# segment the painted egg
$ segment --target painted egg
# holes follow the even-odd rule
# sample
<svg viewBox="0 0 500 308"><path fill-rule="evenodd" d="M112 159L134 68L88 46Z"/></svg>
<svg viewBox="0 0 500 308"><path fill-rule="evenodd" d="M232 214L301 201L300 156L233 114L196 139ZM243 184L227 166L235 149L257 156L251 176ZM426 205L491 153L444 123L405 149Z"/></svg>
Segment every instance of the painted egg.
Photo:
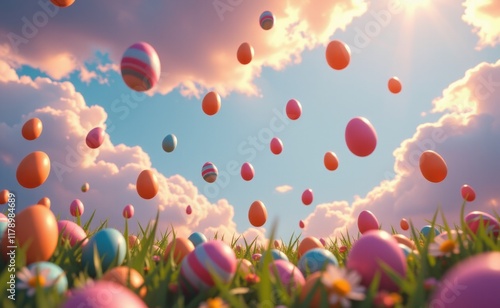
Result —
<svg viewBox="0 0 500 308"><path fill-rule="evenodd" d="M402 91L402 85L398 77L391 77L388 82L388 88L391 93L396 94Z"/></svg>
<svg viewBox="0 0 500 308"><path fill-rule="evenodd" d="M371 211L367 210L363 210L359 215L357 220L358 228L361 234L363 234L371 230L378 230L379 228L379 223L376 217Z"/></svg>
<svg viewBox="0 0 500 308"><path fill-rule="evenodd" d="M279 138L275 137L271 140L270 145L270 149L273 154L277 155L281 154L281 153L283 149L283 144L281 140Z"/></svg>
<svg viewBox="0 0 500 308"><path fill-rule="evenodd" d="M324 156L324 165L326 169L330 171L334 171L338 168L339 164L338 159L335 153L333 152L326 152Z"/></svg>
<svg viewBox="0 0 500 308"><path fill-rule="evenodd" d="M310 189L306 189L303 193L301 199L302 197L302 203L307 206L308 205L310 205L313 201L313 191Z"/></svg>
<svg viewBox="0 0 500 308"><path fill-rule="evenodd" d="M250 181L253 179L255 172L253 166L248 162L244 162L246 163L242 164L241 171L241 177L246 181Z"/></svg>
<svg viewBox="0 0 500 308"><path fill-rule="evenodd" d="M136 293L118 283L100 280L93 283L82 288L73 290L72 293L66 301L61 307L63 308L86 307L112 308L121 307L147 308L147 306Z"/></svg>
<svg viewBox="0 0 500 308"><path fill-rule="evenodd" d="M315 248L324 248L324 247L320 241L315 237L311 236L307 236L299 243L298 248L298 255L299 259L308 251Z"/></svg>
<svg viewBox="0 0 500 308"><path fill-rule="evenodd" d="M49 198L48 197L44 197L40 199L37 203L37 204L46 206L46 207L50 209L51 205L51 202Z"/></svg>
<svg viewBox="0 0 500 308"><path fill-rule="evenodd" d="M203 165L202 170L202 176L205 181L209 183L212 183L216 181L218 174L218 170L216 166L212 163L211 162L207 162Z"/></svg>
<svg viewBox="0 0 500 308"><path fill-rule="evenodd" d="M432 228L432 226L430 225L426 225L421 228L420 233L425 237L431 236L430 235L432 230L434 230L434 236L436 236L440 234L440 231L436 228Z"/></svg>
<svg viewBox="0 0 500 308"><path fill-rule="evenodd" d="M240 275L244 277L245 277L250 274L255 272L255 270L253 265L250 260L244 259L238 259L237 262L237 270Z"/></svg>
<svg viewBox="0 0 500 308"><path fill-rule="evenodd" d="M425 179L429 181L434 183L438 183L442 181L446 178L447 174L447 165L444 159L436 152L431 150L427 150L422 153L420 157L419 164L420 170Z"/></svg>
<svg viewBox="0 0 500 308"><path fill-rule="evenodd" d="M400 225L401 229L405 231L409 229L409 225L408 221L404 218L402 218L400 222Z"/></svg>
<svg viewBox="0 0 500 308"><path fill-rule="evenodd" d="M71 5L76 1L74 0L51 0L51 3L55 5L55 6L62 7L67 7Z"/></svg>
<svg viewBox="0 0 500 308"><path fill-rule="evenodd" d="M244 41L239 47L237 51L237 59L241 64L245 65L249 64L252 60L254 56L254 49L249 43L245 42Z"/></svg>
<svg viewBox="0 0 500 308"><path fill-rule="evenodd" d="M78 217L84 214L84 207L83 203L78 199L76 199L72 201L70 205L70 214L74 217Z"/></svg>
<svg viewBox="0 0 500 308"><path fill-rule="evenodd" d="M7 203L9 199L10 193L9 191L4 189L5 190L0 191L0 204L2 204L2 205Z"/></svg>
<svg viewBox="0 0 500 308"><path fill-rule="evenodd" d="M164 259L167 260L172 256L173 261L178 264L181 263L184 258L195 249L194 245L189 239L185 238L177 237L167 245L164 254Z"/></svg>
<svg viewBox="0 0 500 308"><path fill-rule="evenodd" d="M271 260L284 260L289 261L289 260L286 254L283 252L277 249L271 249L269 250L264 252L261 257L261 263L264 263L265 260L267 255L270 254L271 256Z"/></svg>
<svg viewBox="0 0 500 308"><path fill-rule="evenodd" d="M465 184L461 188L461 195L463 199L469 202L471 202L475 200L476 196L474 189L470 186Z"/></svg>
<svg viewBox="0 0 500 308"><path fill-rule="evenodd" d="M305 276L312 273L325 270L328 264L331 264L337 266L339 265L336 257L329 251L323 248L315 248L308 250L305 254L301 256L298 263L298 267L303 274Z"/></svg>
<svg viewBox="0 0 500 308"><path fill-rule="evenodd" d="M177 145L177 137L173 134L167 134L169 135L165 136L162 142L162 148L165 152L169 153L174 151Z"/></svg>
<svg viewBox="0 0 500 308"><path fill-rule="evenodd" d="M60 294L64 294L68 287L68 281L65 273L62 268L55 264L50 262L43 261L30 264L27 269L32 273L36 275L37 273L45 278L44 281L48 284L42 287L45 291L53 288ZM22 271L18 273L18 283L21 281L19 276L23 276ZM29 283L27 280L25 283Z"/></svg>
<svg viewBox="0 0 500 308"><path fill-rule="evenodd" d="M34 140L38 138L41 134L43 129L43 125L40 119L38 118L33 118L27 121L26 121L22 128L22 136L27 140Z"/></svg>
<svg viewBox="0 0 500 308"><path fill-rule="evenodd" d="M57 223L59 233L63 241L68 241L71 247L75 246L77 243L82 242L82 246L86 245L88 241L86 233L82 227L72 221L66 220L59 220Z"/></svg>
<svg viewBox="0 0 500 308"><path fill-rule="evenodd" d="M278 278L284 287L285 285L290 292L293 289L300 288L305 285L305 280L303 275L299 269L295 265L288 261L284 260L276 260L270 263L268 268L270 273L271 273L271 277Z"/></svg>
<svg viewBox="0 0 500 308"><path fill-rule="evenodd" d="M348 147L351 152L355 155L361 157L365 157L371 154L375 150L377 143L377 135L375 130L373 126L366 118L362 117L357 117L350 120L346 126L345 135L345 140Z"/></svg>
<svg viewBox="0 0 500 308"><path fill-rule="evenodd" d="M197 232L193 232L188 238L193 244L195 247L203 243L208 241L206 237L203 233Z"/></svg>
<svg viewBox="0 0 500 308"><path fill-rule="evenodd" d="M262 202L257 200L252 203L249 209L248 215L249 221L254 227L259 227L265 224L267 219L267 210L265 206Z"/></svg>
<svg viewBox="0 0 500 308"><path fill-rule="evenodd" d="M110 281L121 285L125 287L130 287L136 290L140 288L139 293L140 297L144 297L147 293L147 289L144 283L144 279L140 273L135 269L124 266L119 266L113 268L109 270L101 277L101 281Z"/></svg>
<svg viewBox="0 0 500 308"><path fill-rule="evenodd" d="M126 249L126 244L124 236L117 230L112 228L106 228L98 231L91 237L86 245L82 249L82 264L84 269L86 269L90 276L95 277L96 273L96 268L94 262L94 251L96 251L97 255L101 260L101 266L103 273L113 266L117 266L121 265L125 257Z"/></svg>
<svg viewBox="0 0 500 308"><path fill-rule="evenodd" d="M500 269L498 260L500 260L500 252L486 252L468 258L458 263L445 273L433 294L429 302L430 307L458 308L481 307L492 307L497 305L493 303L498 303L498 294L500 282Z"/></svg>
<svg viewBox="0 0 500 308"><path fill-rule="evenodd" d="M220 95L216 92L212 91L207 93L204 97L202 101L202 108L203 112L207 115L212 116L218 113L221 107L221 100Z"/></svg>
<svg viewBox="0 0 500 308"><path fill-rule="evenodd" d="M143 170L139 175L137 179L136 185L136 189L140 197L144 199L152 199L157 195L159 186L157 177L155 173L151 170Z"/></svg>
<svg viewBox="0 0 500 308"><path fill-rule="evenodd" d="M84 183L81 187L81 191L84 193L88 191L90 187L89 184L90 183Z"/></svg>
<svg viewBox="0 0 500 308"><path fill-rule="evenodd" d="M149 90L155 86L159 80L160 76L161 68L160 60L156 51L150 44L143 42L139 42L130 46L125 52L121 60L121 71L122 77L126 85L133 90L141 92Z"/></svg>
<svg viewBox="0 0 500 308"><path fill-rule="evenodd" d="M326 51L326 58L328 65L332 68L336 70L340 70L344 69L349 65L351 56L351 52L349 46L343 42L338 40L335 40L330 42L327 46Z"/></svg>
<svg viewBox="0 0 500 308"><path fill-rule="evenodd" d="M259 20L260 25L263 30L269 30L273 27L275 20L274 14L272 12L268 11L265 11L260 15Z"/></svg>
<svg viewBox="0 0 500 308"><path fill-rule="evenodd" d="M478 232L482 221L483 227L487 234L492 235L495 237L498 237L500 233L500 225L496 218L489 214L484 212L478 211L474 211L467 214L464 218L465 222L469 227L474 234Z"/></svg>
<svg viewBox="0 0 500 308"><path fill-rule="evenodd" d="M58 239L58 228L56 218L50 209L42 205L32 205L17 213L15 230L16 240L18 243L18 248L26 249L26 263L29 264L39 261L45 261L49 260L57 247ZM10 250L6 246L14 244L4 240L1 243L2 252L5 259L7 257L6 253ZM8 238L5 233L2 238Z"/></svg>
<svg viewBox="0 0 500 308"><path fill-rule="evenodd" d="M48 177L50 173L51 165L49 157L47 154L41 151L36 151L27 155L19 164L17 168L16 175L17 180L19 184L25 188L29 188L29 189L38 187L44 183Z"/></svg>
<svg viewBox="0 0 500 308"><path fill-rule="evenodd" d="M95 127L90 131L89 132L86 137L86 143L89 148L94 149L99 148L102 144L104 142L105 136L105 132L103 128L99 127Z"/></svg>
<svg viewBox="0 0 500 308"><path fill-rule="evenodd" d="M299 119L302 113L302 109L301 105L299 101L295 99L291 99L287 102L286 109L286 113L289 119L294 120L295 120Z"/></svg>
<svg viewBox="0 0 500 308"><path fill-rule="evenodd" d="M188 255L183 259L179 276L180 278L180 284L185 294L190 294L194 291L195 293L202 290L207 290L213 287L215 283L213 276L214 274L220 282L225 284L230 282L236 273L237 260L234 251L228 245L221 241L216 240L212 240L199 245Z"/></svg>
<svg viewBox="0 0 500 308"><path fill-rule="evenodd" d="M368 288L378 272L381 276L379 288L390 292L399 290L399 286L385 272L379 262L384 263L401 276L406 276L407 266L406 259L403 252L399 246L397 241L387 232L380 230L371 230L362 235L353 245L349 253L347 260L347 268L358 272L362 278L361 284Z"/></svg>
<svg viewBox="0 0 500 308"><path fill-rule="evenodd" d="M410 239L404 235L400 234L393 234L392 236L395 238L398 243L405 245L411 249L412 250L416 249L416 246L414 242Z"/></svg>

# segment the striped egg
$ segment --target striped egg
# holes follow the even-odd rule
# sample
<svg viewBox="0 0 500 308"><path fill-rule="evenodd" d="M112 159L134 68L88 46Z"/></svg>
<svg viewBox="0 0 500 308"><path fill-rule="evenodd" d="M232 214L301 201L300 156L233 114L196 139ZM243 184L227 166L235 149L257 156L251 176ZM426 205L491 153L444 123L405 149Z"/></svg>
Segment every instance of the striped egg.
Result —
<svg viewBox="0 0 500 308"><path fill-rule="evenodd" d="M149 90L156 85L160 77L161 66L158 54L152 46L144 42L138 42L129 47L124 54L121 61L121 74L126 85L133 90L141 92Z"/></svg>
<svg viewBox="0 0 500 308"><path fill-rule="evenodd" d="M260 16L259 20L261 28L265 30L269 30L273 27L275 19L275 18L272 12L268 11L264 11Z"/></svg>
<svg viewBox="0 0 500 308"><path fill-rule="evenodd" d="M214 164L210 162L207 162L203 165L202 170L202 176L206 182L211 183L215 182L217 178L218 173L218 169L217 168Z"/></svg>
<svg viewBox="0 0 500 308"><path fill-rule="evenodd" d="M199 244L194 250L184 258L181 264L180 276L180 286L185 294L192 294L202 290L207 290L215 286L214 275L218 281L225 283L229 283L235 275L237 266L237 260L234 252L230 246L219 240L213 240Z"/></svg>

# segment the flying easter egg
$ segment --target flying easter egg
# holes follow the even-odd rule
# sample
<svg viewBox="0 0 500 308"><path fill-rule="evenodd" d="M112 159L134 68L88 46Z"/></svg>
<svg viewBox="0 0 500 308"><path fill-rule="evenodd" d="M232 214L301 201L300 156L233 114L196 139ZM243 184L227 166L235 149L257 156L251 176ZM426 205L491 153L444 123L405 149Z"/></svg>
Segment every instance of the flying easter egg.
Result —
<svg viewBox="0 0 500 308"><path fill-rule="evenodd" d="M159 56L154 48L149 44L145 42L139 42L130 46L123 55L120 65L122 77L126 85L133 90L140 92L149 90L156 85L160 77L161 68Z"/></svg>

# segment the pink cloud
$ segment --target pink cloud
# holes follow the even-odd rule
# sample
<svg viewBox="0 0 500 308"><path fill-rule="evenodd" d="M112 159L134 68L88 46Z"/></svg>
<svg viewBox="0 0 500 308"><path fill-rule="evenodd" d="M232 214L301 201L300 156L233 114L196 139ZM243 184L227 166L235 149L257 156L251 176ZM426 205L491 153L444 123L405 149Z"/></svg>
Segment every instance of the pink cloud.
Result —
<svg viewBox="0 0 500 308"><path fill-rule="evenodd" d="M439 207L443 211L448 222L452 225L459 222L459 212L463 201L460 192L460 187L466 183L475 189L477 196L476 200L466 205L466 212L478 210L490 213L499 212L500 196L499 186L500 180L500 166L498 159L500 152L500 107L498 103L500 96L500 61L493 64L483 63L467 71L464 77L448 86L440 98L435 99L432 112L444 114L436 122L423 124L418 127L413 137L405 141L394 151L395 161L394 170L387 171L386 175L395 176L393 180L384 180L364 197L358 198L351 204L345 201L338 201L318 205L305 221L304 235L312 235L320 237L335 236L348 230L352 236L357 234L357 217L362 210L370 210L375 214L384 229L390 231L392 226L399 230L399 222L401 218L410 219L418 229L427 224ZM419 157L422 152L429 149L437 152L447 161L448 177L440 183L431 183L425 180L419 171ZM443 222L438 216L438 223Z"/></svg>
<svg viewBox="0 0 500 308"><path fill-rule="evenodd" d="M292 186L288 185L280 185L282 186L277 186L275 189L276 192L281 193L285 193L290 191L294 188Z"/></svg>
<svg viewBox="0 0 500 308"><path fill-rule="evenodd" d="M466 0L463 5L465 6L465 11L462 17L463 20L474 27L474 32L477 33L480 39L478 43L478 48L481 49L488 46L494 46L500 42L500 2L493 0Z"/></svg>
<svg viewBox="0 0 500 308"><path fill-rule="evenodd" d="M93 72L104 79L111 71L101 69L110 63L100 63L96 56L96 52L108 54L115 71L125 49L136 41L147 41L158 51L162 65L162 76L156 91L164 94L178 87L183 95L201 96L207 88L214 88L223 96L232 91L255 95L260 92L252 82L264 66L281 69L287 65L300 62L302 51L327 44L334 31L345 28L354 18L363 14L367 8L367 2L353 0L306 2L300 0L282 1L203 1L195 5L188 1L160 1L146 2L130 1L120 2L91 0L77 2L69 8L57 9L46 0L29 2L25 5L6 4L0 15L0 56L16 67L27 65L38 68L56 80L67 77L73 70L81 71L81 77L85 82L93 78ZM239 45L246 41L255 48L255 57L251 64L243 66L236 61L236 51ZM257 22L263 10L271 10L276 16L275 27L268 31L262 30ZM97 69L92 72L85 66L90 63L96 64ZM92 23L86 17L92 15ZM33 21L37 15L40 20Z"/></svg>

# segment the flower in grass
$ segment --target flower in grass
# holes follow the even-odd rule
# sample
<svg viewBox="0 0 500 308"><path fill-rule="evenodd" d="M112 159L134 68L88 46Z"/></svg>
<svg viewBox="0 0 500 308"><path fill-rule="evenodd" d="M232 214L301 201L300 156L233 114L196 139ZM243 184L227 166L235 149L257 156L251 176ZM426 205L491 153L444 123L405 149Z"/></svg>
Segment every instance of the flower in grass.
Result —
<svg viewBox="0 0 500 308"><path fill-rule="evenodd" d="M402 299L401 295L395 292L390 293L386 291L379 291L374 299L374 303L375 307L386 308L391 308L396 306L397 305L402 303Z"/></svg>
<svg viewBox="0 0 500 308"><path fill-rule="evenodd" d="M434 242L429 244L429 254L435 257L445 256L449 256L452 254L457 254L460 252L458 238L462 233L460 230L459 232L452 230L449 235L447 232L443 233L438 236L434 238Z"/></svg>
<svg viewBox="0 0 500 308"><path fill-rule="evenodd" d="M329 302L333 305L340 304L341 307L351 307L351 300L362 301L365 297L365 287L360 285L361 277L357 272L352 271L348 272L346 268L339 268L333 265L328 265L325 272L321 280L323 284L329 291Z"/></svg>
<svg viewBox="0 0 500 308"><path fill-rule="evenodd" d="M46 269L40 270L35 267L34 266L31 270L24 266L21 271L17 273L17 277L19 281L16 286L20 289L27 289L27 295L31 297L35 293L37 286L43 288L49 287L53 285L56 281L56 279L51 279L48 277L50 273L50 269Z"/></svg>
<svg viewBox="0 0 500 308"><path fill-rule="evenodd" d="M256 274L252 273L250 273L245 277L245 281L250 284L255 284L259 282L260 281L260 277Z"/></svg>
<svg viewBox="0 0 500 308"><path fill-rule="evenodd" d="M203 302L199 305L199 308L229 308L229 305L223 301L220 297L216 297L214 298L210 298Z"/></svg>

